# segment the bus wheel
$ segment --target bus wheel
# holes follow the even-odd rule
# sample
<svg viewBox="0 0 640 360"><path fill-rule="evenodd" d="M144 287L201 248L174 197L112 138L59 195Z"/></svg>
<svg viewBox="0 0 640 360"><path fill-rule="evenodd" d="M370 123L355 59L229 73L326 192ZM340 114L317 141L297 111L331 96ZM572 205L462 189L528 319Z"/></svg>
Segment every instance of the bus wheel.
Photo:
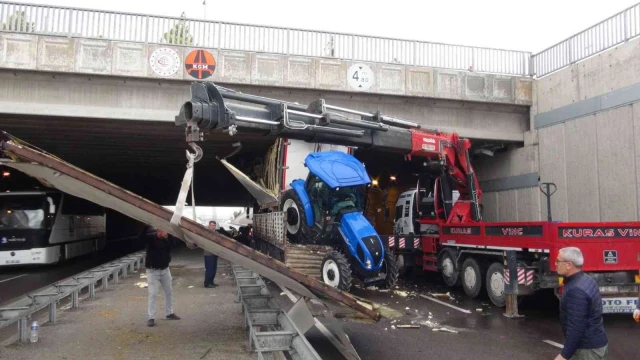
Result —
<svg viewBox="0 0 640 360"><path fill-rule="evenodd" d="M459 269L457 269L456 261L452 251L445 249L442 254L440 258L440 267L444 282L449 286L452 287L459 285L460 283Z"/></svg>
<svg viewBox="0 0 640 360"><path fill-rule="evenodd" d="M462 266L461 276L462 286L465 294L471 298L475 298L479 295L483 285L483 277L484 275L477 260L469 256L464 262Z"/></svg>
<svg viewBox="0 0 640 360"><path fill-rule="evenodd" d="M501 308L505 306L506 298L505 294L504 273L504 265L498 262L493 262L489 267L487 271L486 278L486 287L488 295L492 303L496 306Z"/></svg>

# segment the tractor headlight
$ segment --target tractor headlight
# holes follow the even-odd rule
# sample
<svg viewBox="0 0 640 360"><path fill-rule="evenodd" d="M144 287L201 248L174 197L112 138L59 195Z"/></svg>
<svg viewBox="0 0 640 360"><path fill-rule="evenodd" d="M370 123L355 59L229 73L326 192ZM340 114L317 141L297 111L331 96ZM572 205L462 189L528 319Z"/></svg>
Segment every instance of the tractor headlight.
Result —
<svg viewBox="0 0 640 360"><path fill-rule="evenodd" d="M372 265L370 259L367 259L365 263L365 265L367 269L371 269L372 267Z"/></svg>

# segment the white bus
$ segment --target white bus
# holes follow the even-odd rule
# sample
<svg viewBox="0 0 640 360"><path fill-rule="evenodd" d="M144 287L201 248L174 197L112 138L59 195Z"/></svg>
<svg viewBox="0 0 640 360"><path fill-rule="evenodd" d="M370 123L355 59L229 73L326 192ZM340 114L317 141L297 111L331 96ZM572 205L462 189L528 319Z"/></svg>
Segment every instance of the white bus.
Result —
<svg viewBox="0 0 640 360"><path fill-rule="evenodd" d="M44 190L42 191L11 191L0 193L0 266L35 264L54 264L75 257L99 251L105 247L106 241L106 220L104 208L100 206L79 198L54 190Z"/></svg>

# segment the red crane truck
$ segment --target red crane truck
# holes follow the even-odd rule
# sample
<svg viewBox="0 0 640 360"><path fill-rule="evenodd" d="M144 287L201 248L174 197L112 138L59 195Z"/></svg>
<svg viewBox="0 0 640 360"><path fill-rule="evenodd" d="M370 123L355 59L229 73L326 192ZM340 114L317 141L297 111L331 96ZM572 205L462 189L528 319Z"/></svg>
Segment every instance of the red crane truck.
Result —
<svg viewBox="0 0 640 360"><path fill-rule="evenodd" d="M328 144L396 153L404 156L407 168L417 166L418 180L416 188L399 196L397 203L395 234L378 235L396 256L396 263L403 269L419 267L427 271L440 272L448 286L461 285L468 296L477 297L481 291L487 291L492 303L499 307L505 306L505 285L508 281L504 267L505 251L517 251L518 295L527 295L544 288L554 288L558 295L562 290L562 281L556 273L555 258L561 247L576 246L585 254L584 271L595 278L601 287L605 312L630 312L635 308L640 281L640 222L575 223L551 221L551 217L545 222L484 222L482 216L482 193L469 156L471 141L460 138L457 133L444 133L434 129L422 129L418 123L383 115L379 111L370 113L329 105L322 98L305 107L296 103L239 93L210 83L195 82L191 89L192 99L184 104L176 120L176 125L185 127L187 141L192 148L198 150L196 142L203 140L203 132L214 131L235 134L239 131L273 137L319 144ZM285 148L279 161L280 180L286 176L287 152ZM553 184L544 184L548 202ZM301 218L287 213L286 222ZM280 200L285 188L283 183Z"/></svg>

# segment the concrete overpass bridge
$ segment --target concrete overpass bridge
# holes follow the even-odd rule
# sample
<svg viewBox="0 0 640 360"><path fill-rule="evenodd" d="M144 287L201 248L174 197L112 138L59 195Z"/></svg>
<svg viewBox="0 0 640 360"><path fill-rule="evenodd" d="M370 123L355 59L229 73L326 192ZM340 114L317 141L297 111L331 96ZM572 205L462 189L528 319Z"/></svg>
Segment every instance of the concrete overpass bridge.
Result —
<svg viewBox="0 0 640 360"><path fill-rule="evenodd" d="M174 117L189 94L189 85L193 80L213 81L243 92L304 103L323 97L330 104L372 112L377 111L448 131L455 131L474 140L476 146L496 150L522 145L530 123L529 108L532 103L532 79L528 78L529 53L342 34L196 20L0 2L0 64L0 128L37 145L75 164L161 203L173 203L185 161L183 133L173 126ZM246 194L216 161L214 155L229 153L233 141L243 140L243 151L236 161L240 163L263 155L274 139L217 135L203 146L206 156L195 175L201 197L227 204L247 201L239 193ZM149 184L155 181L170 184L165 194L153 193ZM174 36L172 29L185 31L187 36Z"/></svg>
<svg viewBox="0 0 640 360"><path fill-rule="evenodd" d="M184 137L173 125L173 118L188 95L188 84L194 80L213 81L243 92L305 103L320 97L335 105L389 114L471 138L477 149L505 150L492 158L480 157L474 161L485 190L485 211L492 220L543 219L544 205L536 188L539 177L548 182L563 171L551 171L550 159L559 153L550 129L562 128L565 120L588 113L599 114L606 108L598 97L609 99L601 80L610 77L617 81L620 69L638 56L634 40L640 33L640 5L632 7L537 54L524 52L317 31L67 8L29 5L0 1L0 127L95 173L161 203L173 203L184 164ZM264 153L271 139L216 135L203 146L207 155L195 173L200 196L220 204L244 204L243 189L219 166L213 155L228 153L232 141L242 140L245 150L235 161L241 164ZM584 77L597 77L592 81L572 81L579 65ZM164 183L163 193L154 193L148 183ZM634 86L635 75L623 77L625 86ZM616 208L615 204L603 199L600 208ZM576 94L572 100L582 102L567 106L567 94ZM565 210L564 219L580 220ZM590 73L583 69L587 64L598 71ZM610 61L599 60L605 50ZM571 203L567 197L555 201Z"/></svg>

